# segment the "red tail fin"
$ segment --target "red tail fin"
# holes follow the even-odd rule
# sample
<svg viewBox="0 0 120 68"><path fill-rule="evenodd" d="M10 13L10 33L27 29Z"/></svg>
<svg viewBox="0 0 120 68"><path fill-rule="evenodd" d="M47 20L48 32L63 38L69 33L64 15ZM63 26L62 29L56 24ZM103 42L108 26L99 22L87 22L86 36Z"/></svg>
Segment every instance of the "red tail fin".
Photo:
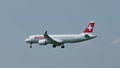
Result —
<svg viewBox="0 0 120 68"><path fill-rule="evenodd" d="M84 33L92 33L93 32L94 24L95 24L94 21L91 21L84 31Z"/></svg>

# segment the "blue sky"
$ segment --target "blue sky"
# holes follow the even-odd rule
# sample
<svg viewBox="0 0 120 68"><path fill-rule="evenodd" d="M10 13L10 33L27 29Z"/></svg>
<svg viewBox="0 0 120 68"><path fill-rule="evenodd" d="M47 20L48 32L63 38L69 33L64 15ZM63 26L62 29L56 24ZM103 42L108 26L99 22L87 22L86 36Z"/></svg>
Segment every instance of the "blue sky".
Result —
<svg viewBox="0 0 120 68"><path fill-rule="evenodd" d="M0 0L0 39L1 43L0 48L0 68L34 68L32 67L39 68L74 68L72 67L79 68L107 68L107 67L111 68L115 67L116 68L120 68L120 53L119 55L120 49L120 25L119 20L120 22L120 16L119 11L120 13L119 5L120 7L120 1L118 0L98 0L100 1L94 0ZM98 35L99 36L95 39L91 40L81 43L73 44L65 44L66 48L64 49L58 48L54 49L51 45L45 46L36 45L31 49L30 50L29 45L24 42L25 38L30 35L35 34L43 34L47 29L50 35L51 34L78 34L82 32L87 25L91 20L95 20L96 24L95 25L94 34Z"/></svg>

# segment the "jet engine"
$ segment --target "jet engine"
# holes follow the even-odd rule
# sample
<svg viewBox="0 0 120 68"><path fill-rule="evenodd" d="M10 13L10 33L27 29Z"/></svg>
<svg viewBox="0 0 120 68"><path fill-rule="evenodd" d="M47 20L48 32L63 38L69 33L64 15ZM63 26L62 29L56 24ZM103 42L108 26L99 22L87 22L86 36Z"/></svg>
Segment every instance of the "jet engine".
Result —
<svg viewBox="0 0 120 68"><path fill-rule="evenodd" d="M87 34L84 35L85 38L89 38L90 36Z"/></svg>
<svg viewBox="0 0 120 68"><path fill-rule="evenodd" d="M43 39L45 40L39 40L39 43L38 41L39 45L47 45L47 40Z"/></svg>

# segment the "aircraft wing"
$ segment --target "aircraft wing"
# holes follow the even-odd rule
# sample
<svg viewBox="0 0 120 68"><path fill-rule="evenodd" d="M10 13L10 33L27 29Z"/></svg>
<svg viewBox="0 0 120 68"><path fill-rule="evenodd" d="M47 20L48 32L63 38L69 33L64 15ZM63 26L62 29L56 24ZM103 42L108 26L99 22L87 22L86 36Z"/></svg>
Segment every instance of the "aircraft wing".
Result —
<svg viewBox="0 0 120 68"><path fill-rule="evenodd" d="M52 38L47 34L47 30L44 34L45 39L47 39L47 41L51 43L56 45L60 45L61 43L61 41L57 39Z"/></svg>

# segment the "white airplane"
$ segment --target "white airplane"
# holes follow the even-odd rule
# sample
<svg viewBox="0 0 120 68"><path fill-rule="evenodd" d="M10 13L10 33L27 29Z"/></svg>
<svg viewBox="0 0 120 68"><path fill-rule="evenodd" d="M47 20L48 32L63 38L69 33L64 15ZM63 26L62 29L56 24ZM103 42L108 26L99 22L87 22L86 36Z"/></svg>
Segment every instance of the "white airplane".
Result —
<svg viewBox="0 0 120 68"><path fill-rule="evenodd" d="M30 48L32 48L32 44L36 43L40 45L43 45L52 44L54 49L55 48L57 47L55 46L61 46L61 48L65 48L64 44L67 43L75 43L84 41L92 39L97 37L97 36L92 34L94 26L94 21L91 21L84 31L84 32L80 34L76 34L62 35L49 35L46 30L45 34L44 32L44 35L35 35L29 36L29 37L25 39L25 42L30 44Z"/></svg>

